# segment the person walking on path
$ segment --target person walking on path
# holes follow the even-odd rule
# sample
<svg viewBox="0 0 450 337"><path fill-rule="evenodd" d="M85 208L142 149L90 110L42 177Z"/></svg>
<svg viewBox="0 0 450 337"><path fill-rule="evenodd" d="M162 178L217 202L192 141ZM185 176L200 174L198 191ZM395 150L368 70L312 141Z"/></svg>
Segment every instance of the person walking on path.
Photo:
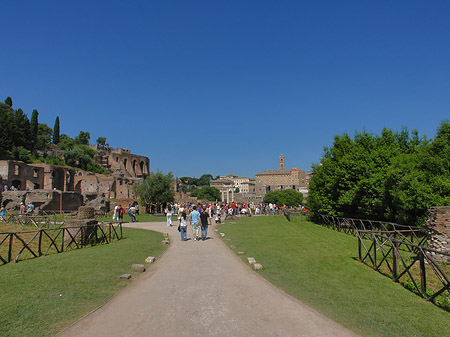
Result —
<svg viewBox="0 0 450 337"><path fill-rule="evenodd" d="M187 241L186 235L187 229L187 216L185 211L183 211L180 216L180 225L181 241Z"/></svg>
<svg viewBox="0 0 450 337"><path fill-rule="evenodd" d="M171 205L168 205L167 209L166 210L167 226L168 227L170 227L172 224L172 209Z"/></svg>
<svg viewBox="0 0 450 337"><path fill-rule="evenodd" d="M129 209L128 213L131 219L131 222L137 222L136 217L136 210L134 206L131 206Z"/></svg>
<svg viewBox="0 0 450 337"><path fill-rule="evenodd" d="M194 204L193 209L193 211L189 214L190 220L190 224L192 225L192 229L193 239L195 241L199 239L199 232L200 228L199 225L199 221L200 213L196 210L196 206Z"/></svg>
<svg viewBox="0 0 450 337"><path fill-rule="evenodd" d="M208 222L210 225L211 223L211 219L209 215L206 207L204 207L201 214L200 213L201 227L201 237L203 241L205 241L207 237Z"/></svg>

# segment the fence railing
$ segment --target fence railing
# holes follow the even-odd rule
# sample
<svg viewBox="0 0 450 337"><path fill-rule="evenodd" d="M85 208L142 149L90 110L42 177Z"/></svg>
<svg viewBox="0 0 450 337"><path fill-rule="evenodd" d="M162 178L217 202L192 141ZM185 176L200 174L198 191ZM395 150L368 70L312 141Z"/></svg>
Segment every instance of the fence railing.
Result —
<svg viewBox="0 0 450 337"><path fill-rule="evenodd" d="M55 228L44 228L34 231L8 232L0 233L0 263L5 264L22 260L39 257L53 253L59 253L73 249L78 249L103 243L109 243L113 241L122 239L122 223L102 223L84 226L65 227Z"/></svg>
<svg viewBox="0 0 450 337"><path fill-rule="evenodd" d="M427 244L427 228L414 226L404 225L388 222L372 220L347 218L325 215L321 214L318 218L320 224L333 229L334 230L357 236L356 230L365 231L383 231L387 232L391 231L397 233L399 239L414 244L426 246Z"/></svg>
<svg viewBox="0 0 450 337"><path fill-rule="evenodd" d="M448 301L450 293L450 269L448 264L441 263L440 260L450 259L450 254L399 239L399 235L398 231L379 231L357 230L358 244L358 253L360 261L370 265L373 269L384 273L391 277L395 282L401 282L407 285L415 292L429 301L434 301L445 292L447 296L442 298L445 303L439 303L445 307L450 308Z"/></svg>

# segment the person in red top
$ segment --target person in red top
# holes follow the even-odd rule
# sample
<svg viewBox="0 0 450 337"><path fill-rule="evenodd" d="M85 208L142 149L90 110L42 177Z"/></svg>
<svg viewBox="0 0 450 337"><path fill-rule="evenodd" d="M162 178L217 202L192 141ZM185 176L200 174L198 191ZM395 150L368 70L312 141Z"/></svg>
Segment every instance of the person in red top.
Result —
<svg viewBox="0 0 450 337"><path fill-rule="evenodd" d="M233 210L233 214L237 214L235 213L236 207L236 203L233 202L231 205L231 207Z"/></svg>

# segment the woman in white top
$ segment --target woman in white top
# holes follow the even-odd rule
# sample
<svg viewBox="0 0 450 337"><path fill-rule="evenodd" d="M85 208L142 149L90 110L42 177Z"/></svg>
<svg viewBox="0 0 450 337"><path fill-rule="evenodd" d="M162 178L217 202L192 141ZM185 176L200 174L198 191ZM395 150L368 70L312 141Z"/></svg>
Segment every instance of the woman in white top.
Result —
<svg viewBox="0 0 450 337"><path fill-rule="evenodd" d="M181 214L180 221L180 227L181 239L182 241L186 241L188 239L186 239L187 221L187 217L186 212L183 211Z"/></svg>

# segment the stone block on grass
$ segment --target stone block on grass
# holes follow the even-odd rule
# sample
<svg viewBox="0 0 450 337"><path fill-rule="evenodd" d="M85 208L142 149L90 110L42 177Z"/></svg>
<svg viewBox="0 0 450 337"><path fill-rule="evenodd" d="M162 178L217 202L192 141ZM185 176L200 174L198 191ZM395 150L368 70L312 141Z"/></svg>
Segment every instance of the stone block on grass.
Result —
<svg viewBox="0 0 450 337"><path fill-rule="evenodd" d="M155 261L155 257L151 256L150 256L146 258L145 262L148 263L153 263Z"/></svg>
<svg viewBox="0 0 450 337"><path fill-rule="evenodd" d="M256 262L255 258L251 257L247 257L248 263L252 265L256 263Z"/></svg>
<svg viewBox="0 0 450 337"><path fill-rule="evenodd" d="M260 264L258 263L255 263L254 265L253 263L254 270L260 270L264 267Z"/></svg>
<svg viewBox="0 0 450 337"><path fill-rule="evenodd" d="M243 251L240 251L236 254L241 255L245 254L244 253Z"/></svg>
<svg viewBox="0 0 450 337"><path fill-rule="evenodd" d="M225 233L220 233L221 238L222 237L225 237Z"/></svg>
<svg viewBox="0 0 450 337"><path fill-rule="evenodd" d="M131 274L121 274L123 275L119 276L119 279L127 279L127 280L131 278Z"/></svg>
<svg viewBox="0 0 450 337"><path fill-rule="evenodd" d="M145 266L142 264L132 264L132 270L134 271L141 272L145 272Z"/></svg>

